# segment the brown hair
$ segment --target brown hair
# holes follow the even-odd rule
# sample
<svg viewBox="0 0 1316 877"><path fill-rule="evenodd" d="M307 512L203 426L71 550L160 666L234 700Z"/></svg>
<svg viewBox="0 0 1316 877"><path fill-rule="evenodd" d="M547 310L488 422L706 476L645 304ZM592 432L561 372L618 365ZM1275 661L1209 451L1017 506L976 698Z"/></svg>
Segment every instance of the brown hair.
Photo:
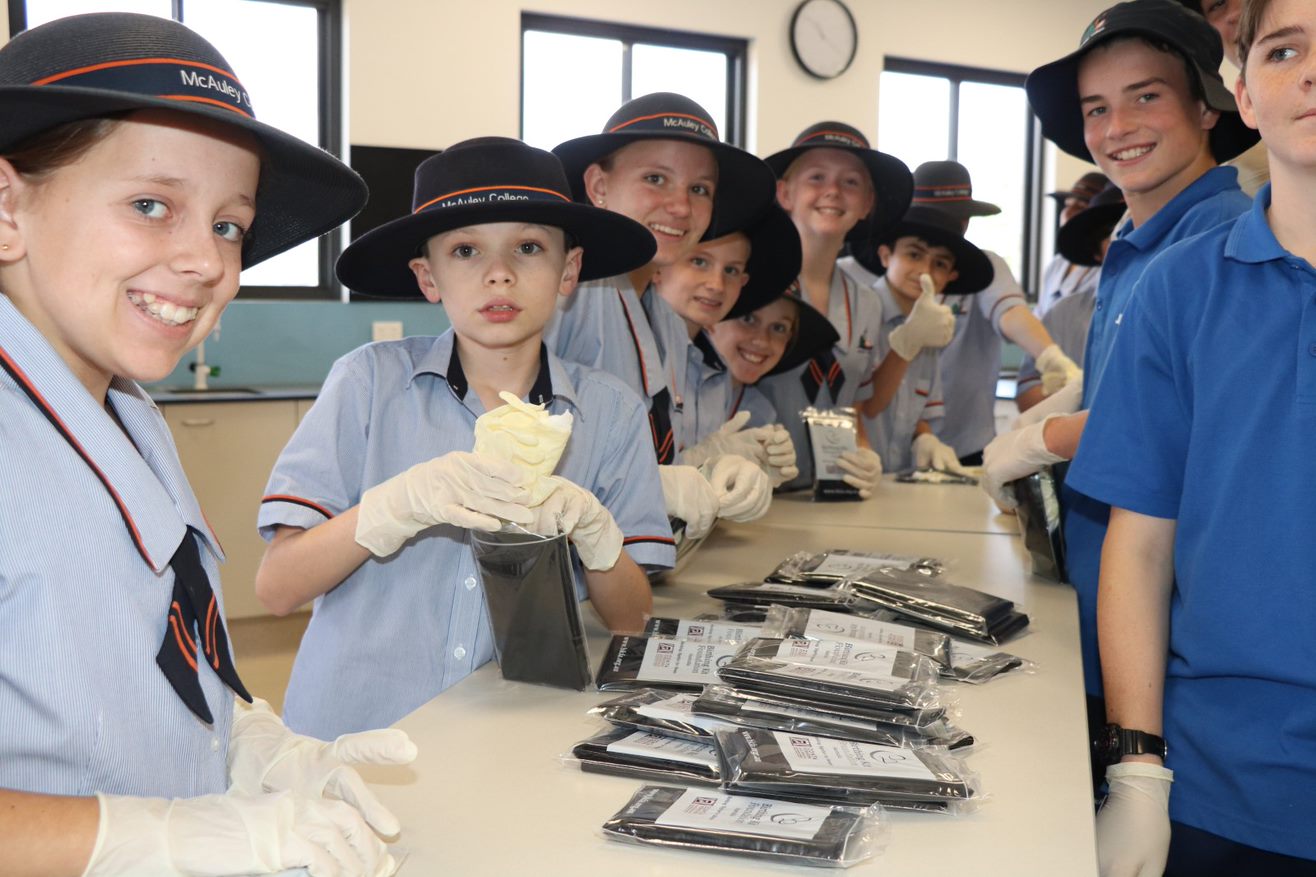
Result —
<svg viewBox="0 0 1316 877"><path fill-rule="evenodd" d="M1240 64L1240 76L1242 76L1246 67L1249 51L1258 37L1262 20L1270 4L1270 0L1243 0L1237 32L1237 46Z"/></svg>
<svg viewBox="0 0 1316 877"><path fill-rule="evenodd" d="M9 161L20 174L27 178L39 181L56 170L76 162L117 127L121 120L117 117L98 117L71 122L56 126L29 137L4 151L0 156Z"/></svg>

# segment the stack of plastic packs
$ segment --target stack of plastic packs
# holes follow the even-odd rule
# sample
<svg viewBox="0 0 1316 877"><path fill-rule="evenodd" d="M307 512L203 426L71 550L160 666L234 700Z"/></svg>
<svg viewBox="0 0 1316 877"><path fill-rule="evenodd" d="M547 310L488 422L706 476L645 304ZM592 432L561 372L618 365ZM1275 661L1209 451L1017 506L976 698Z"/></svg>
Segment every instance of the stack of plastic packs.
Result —
<svg viewBox="0 0 1316 877"><path fill-rule="evenodd" d="M665 734L620 728L614 728L576 744L572 751L582 771L617 775L657 781L719 785L721 776L718 749L712 740L696 741Z"/></svg>
<svg viewBox="0 0 1316 877"><path fill-rule="evenodd" d="M889 567L872 571L844 583L843 587L867 601L894 613L897 617L978 641L997 645L1028 626L1028 616L1016 610L1012 602L974 589L949 583L944 577L930 577L908 570L900 570Z"/></svg>
<svg viewBox="0 0 1316 877"><path fill-rule="evenodd" d="M717 681L717 668L732 659L740 647L734 643L707 642L627 635L614 635L596 676L597 687L602 691L617 691L648 687L682 690L695 690Z"/></svg>
<svg viewBox="0 0 1316 877"><path fill-rule="evenodd" d="M764 581L826 587L882 569L901 570L929 578L941 576L946 570L944 562L935 558L864 552L846 549L833 549L819 553L799 552L787 558L765 577Z"/></svg>
<svg viewBox="0 0 1316 877"><path fill-rule="evenodd" d="M780 605L827 609L840 612L875 612L881 607L859 598L839 582L820 586L771 582L746 582L712 588L707 592L710 597L726 602L728 609L743 611L751 609L763 609L771 605Z"/></svg>
<svg viewBox="0 0 1316 877"><path fill-rule="evenodd" d="M734 727L732 723L714 717L694 714L693 705L701 695L690 692L673 692L650 688L640 688L620 695L595 706L588 712L619 728L651 732L701 742L712 742L714 731Z"/></svg>
<svg viewBox="0 0 1316 877"><path fill-rule="evenodd" d="M713 618L697 618L691 619L656 617L649 617L643 631L644 636L669 638L703 642L740 643L758 636L760 625L751 623L728 623L724 620Z"/></svg>

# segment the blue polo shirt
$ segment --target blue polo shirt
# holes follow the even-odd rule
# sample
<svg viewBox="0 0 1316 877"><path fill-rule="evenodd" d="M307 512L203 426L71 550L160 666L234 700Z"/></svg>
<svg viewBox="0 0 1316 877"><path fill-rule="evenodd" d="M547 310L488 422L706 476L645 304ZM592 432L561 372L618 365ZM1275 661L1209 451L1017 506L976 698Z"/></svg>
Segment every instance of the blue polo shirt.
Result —
<svg viewBox="0 0 1316 877"><path fill-rule="evenodd" d="M1149 263L1170 245L1233 220L1248 209L1252 202L1237 185L1237 170L1219 166L1200 176L1142 225L1134 228L1131 221L1125 222L1110 245L1103 265L1086 345L1083 408L1088 408L1103 379L1123 314L1132 299L1136 284ZM1099 697L1102 687L1096 636L1096 596L1101 551L1110 507L1078 493L1066 483L1061 491L1067 572L1078 593L1086 691ZM1186 291L1197 289L1199 273L1208 269L1200 265L1184 275L1192 280Z"/></svg>
<svg viewBox="0 0 1316 877"><path fill-rule="evenodd" d="M1316 785L1316 523L1316 268L1280 247L1266 221L1271 189L1260 190L1255 207L1237 221L1172 247L1150 265L1137 289L1069 475L1072 486L1122 509L1177 521L1168 661L1164 704L1169 766L1176 774L1170 802L1171 818L1238 842L1294 856L1316 859L1309 798Z"/></svg>

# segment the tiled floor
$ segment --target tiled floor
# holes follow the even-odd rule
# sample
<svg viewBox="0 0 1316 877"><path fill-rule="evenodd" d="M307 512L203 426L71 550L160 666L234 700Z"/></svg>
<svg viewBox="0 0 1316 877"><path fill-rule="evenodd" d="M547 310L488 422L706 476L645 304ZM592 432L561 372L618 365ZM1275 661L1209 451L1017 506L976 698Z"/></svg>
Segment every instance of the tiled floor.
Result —
<svg viewBox="0 0 1316 877"><path fill-rule="evenodd" d="M276 711L281 713L284 694L299 643L310 617L309 611L283 617L266 616L233 620L229 624L229 632L239 674L251 693L268 701Z"/></svg>

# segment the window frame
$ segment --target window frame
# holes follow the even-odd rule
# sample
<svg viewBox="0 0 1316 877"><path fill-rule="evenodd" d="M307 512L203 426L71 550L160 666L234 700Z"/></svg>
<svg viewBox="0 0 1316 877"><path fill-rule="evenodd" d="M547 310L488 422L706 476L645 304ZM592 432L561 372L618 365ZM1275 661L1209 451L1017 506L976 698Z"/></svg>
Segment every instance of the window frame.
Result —
<svg viewBox="0 0 1316 877"><path fill-rule="evenodd" d="M319 82L319 147L341 159L343 148L342 15L341 0L259 0L268 3L317 9L319 64L318 76ZM318 238L318 283L313 286L264 286L242 285L241 295L244 300L258 299L275 300L343 300L343 295L334 273L334 263L343 246L343 230L339 227ZM11 39L27 27L27 0L8 0L9 35ZM184 22L186 0L171 0L171 16L175 21Z"/></svg>
<svg viewBox="0 0 1316 877"><path fill-rule="evenodd" d="M742 38L696 32L657 28L591 19L522 11L519 46L520 84L518 99L518 133L524 139L525 83L525 32L530 31L543 31L561 34L617 40L622 43L622 93L618 106L632 99L632 79L631 50L636 43L672 48L717 52L728 56L726 89L727 105L725 110L726 130L719 132L726 142L744 149L747 114L747 60L749 41Z"/></svg>
<svg viewBox="0 0 1316 877"><path fill-rule="evenodd" d="M1025 156L1022 257L1021 285L1027 290L1035 290L1039 284L1044 256L1041 251L1044 220L1044 167L1043 140L1040 122L1029 105L1024 123L1027 127ZM883 71L940 78L948 81L950 86L947 159L958 160L960 86L965 82L1024 87L1028 74L892 56L886 56Z"/></svg>

